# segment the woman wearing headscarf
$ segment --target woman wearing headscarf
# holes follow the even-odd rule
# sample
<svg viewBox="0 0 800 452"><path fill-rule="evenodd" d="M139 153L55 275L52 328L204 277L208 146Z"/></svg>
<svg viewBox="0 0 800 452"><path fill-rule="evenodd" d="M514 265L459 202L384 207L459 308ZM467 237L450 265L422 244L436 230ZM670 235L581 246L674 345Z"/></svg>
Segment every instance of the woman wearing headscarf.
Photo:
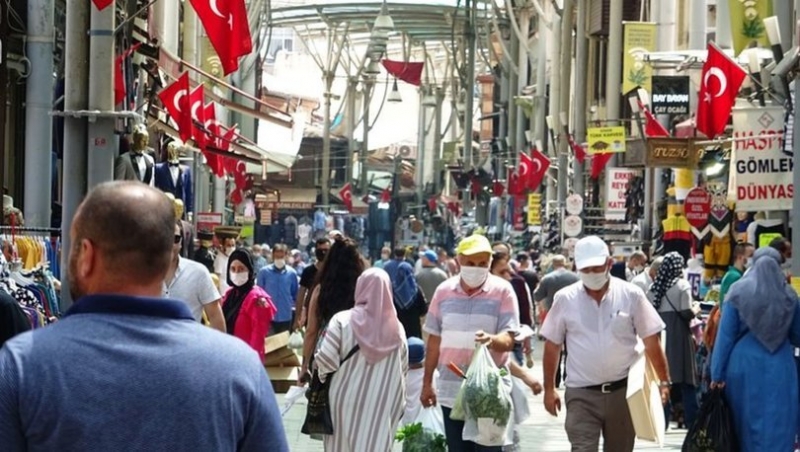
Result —
<svg viewBox="0 0 800 452"><path fill-rule="evenodd" d="M698 408L697 394L696 347L690 324L695 315L692 304L691 285L684 276L684 259L678 252L671 252L664 256L663 262L659 268L648 295L665 324L666 338L665 351L668 361L673 393L680 393L683 404L683 424L691 426L695 419ZM669 422L671 407L668 403L664 410Z"/></svg>
<svg viewBox="0 0 800 452"><path fill-rule="evenodd" d="M356 281L355 307L332 316L315 357L315 364L322 380L335 372L330 383L329 400L334 434L324 436L324 451L338 452L389 451L404 409L406 376L408 371L408 349L405 334L396 314L390 279L387 273L381 269L373 268L364 272Z"/></svg>
<svg viewBox="0 0 800 452"><path fill-rule="evenodd" d="M224 297L222 308L227 328L227 332L243 340L257 352L263 362L264 356L264 339L269 329L276 310L269 295L262 289L255 284L256 275L252 258L250 252L242 247L230 253L227 270L227 281L229 288Z"/></svg>
<svg viewBox="0 0 800 452"><path fill-rule="evenodd" d="M792 450L798 423L798 374L794 361L792 345L800 347L800 313L797 294L786 282L780 263L780 253L771 247L764 247L755 252L752 266L739 281L732 285L723 308L711 361L712 388L724 387L726 397L731 406L733 419L742 452Z"/></svg>

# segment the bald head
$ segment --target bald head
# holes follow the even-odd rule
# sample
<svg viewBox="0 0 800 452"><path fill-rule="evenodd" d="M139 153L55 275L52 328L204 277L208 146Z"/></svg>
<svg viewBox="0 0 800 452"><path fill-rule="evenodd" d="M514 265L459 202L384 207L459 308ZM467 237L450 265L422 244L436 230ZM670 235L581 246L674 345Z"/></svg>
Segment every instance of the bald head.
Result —
<svg viewBox="0 0 800 452"><path fill-rule="evenodd" d="M139 182L117 181L102 184L93 189L78 208L72 224L72 247L70 261L70 279L77 278L77 287L85 288L88 292L79 295L91 294L92 287L98 288L116 281L122 287L129 283L145 286L149 284L162 284L172 255L175 221L172 203L159 191Z"/></svg>
<svg viewBox="0 0 800 452"><path fill-rule="evenodd" d="M555 269L562 268L566 266L566 257L563 255L554 255L551 260L551 264L554 270Z"/></svg>

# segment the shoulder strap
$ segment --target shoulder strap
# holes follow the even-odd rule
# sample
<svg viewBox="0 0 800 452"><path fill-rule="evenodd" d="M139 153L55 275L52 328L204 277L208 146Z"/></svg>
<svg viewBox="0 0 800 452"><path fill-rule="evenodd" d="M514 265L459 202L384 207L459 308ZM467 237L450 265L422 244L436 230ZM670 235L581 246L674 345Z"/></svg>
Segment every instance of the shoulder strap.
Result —
<svg viewBox="0 0 800 452"><path fill-rule="evenodd" d="M360 348L359 344L356 344L344 358L344 359L340 361L340 365L344 364L344 363L352 357Z"/></svg>
<svg viewBox="0 0 800 452"><path fill-rule="evenodd" d="M688 319L684 317L681 311L677 309L671 301L669 297L665 294L664 297L672 308L678 315L683 320L687 322L687 323L691 322L691 318Z"/></svg>

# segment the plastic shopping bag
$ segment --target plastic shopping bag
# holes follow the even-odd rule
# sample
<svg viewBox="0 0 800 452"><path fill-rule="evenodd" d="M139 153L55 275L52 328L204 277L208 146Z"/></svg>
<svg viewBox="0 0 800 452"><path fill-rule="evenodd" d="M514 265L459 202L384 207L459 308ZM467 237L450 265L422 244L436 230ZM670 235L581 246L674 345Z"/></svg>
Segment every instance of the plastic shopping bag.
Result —
<svg viewBox="0 0 800 452"><path fill-rule="evenodd" d="M287 346L291 349L295 350L299 350L303 348L304 344L304 340L303 335L298 329L290 335Z"/></svg>
<svg viewBox="0 0 800 452"><path fill-rule="evenodd" d="M477 349L466 375L466 379L462 388L462 400L465 416L465 424L463 432L463 439L486 447L510 445L513 429L511 390L511 380L505 369L499 369L495 364L486 346L481 344Z"/></svg>
<svg viewBox="0 0 800 452"><path fill-rule="evenodd" d="M522 423L530 417L530 410L526 391L528 387L522 380L516 377L511 377L512 384L511 395L513 405L514 419L514 423L518 425Z"/></svg>
<svg viewBox="0 0 800 452"><path fill-rule="evenodd" d="M307 385L301 386L292 385L289 389L284 398L284 404L281 410L281 417L285 416L286 414L297 401L302 399L306 393L308 387Z"/></svg>
<svg viewBox="0 0 800 452"><path fill-rule="evenodd" d="M682 452L694 452L717 451L735 452L739 451L739 445L734 427L730 408L725 399L723 389L711 389L704 395L697 418L687 433L682 448Z"/></svg>
<svg viewBox="0 0 800 452"><path fill-rule="evenodd" d="M442 411L437 405L420 410L419 414L414 422L402 427L397 433L395 439L402 442L402 452L446 452L446 441Z"/></svg>

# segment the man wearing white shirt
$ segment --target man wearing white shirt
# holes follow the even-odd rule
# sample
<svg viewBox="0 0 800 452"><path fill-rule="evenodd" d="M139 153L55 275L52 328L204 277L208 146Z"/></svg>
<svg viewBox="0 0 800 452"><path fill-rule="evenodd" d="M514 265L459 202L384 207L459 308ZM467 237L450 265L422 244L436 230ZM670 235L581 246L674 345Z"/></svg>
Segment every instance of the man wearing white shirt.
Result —
<svg viewBox="0 0 800 452"><path fill-rule="evenodd" d="M635 285L641 289L646 294L648 293L649 289L652 284L663 261L663 257L659 257L653 260L653 261L647 269L638 275L634 277L631 283Z"/></svg>

